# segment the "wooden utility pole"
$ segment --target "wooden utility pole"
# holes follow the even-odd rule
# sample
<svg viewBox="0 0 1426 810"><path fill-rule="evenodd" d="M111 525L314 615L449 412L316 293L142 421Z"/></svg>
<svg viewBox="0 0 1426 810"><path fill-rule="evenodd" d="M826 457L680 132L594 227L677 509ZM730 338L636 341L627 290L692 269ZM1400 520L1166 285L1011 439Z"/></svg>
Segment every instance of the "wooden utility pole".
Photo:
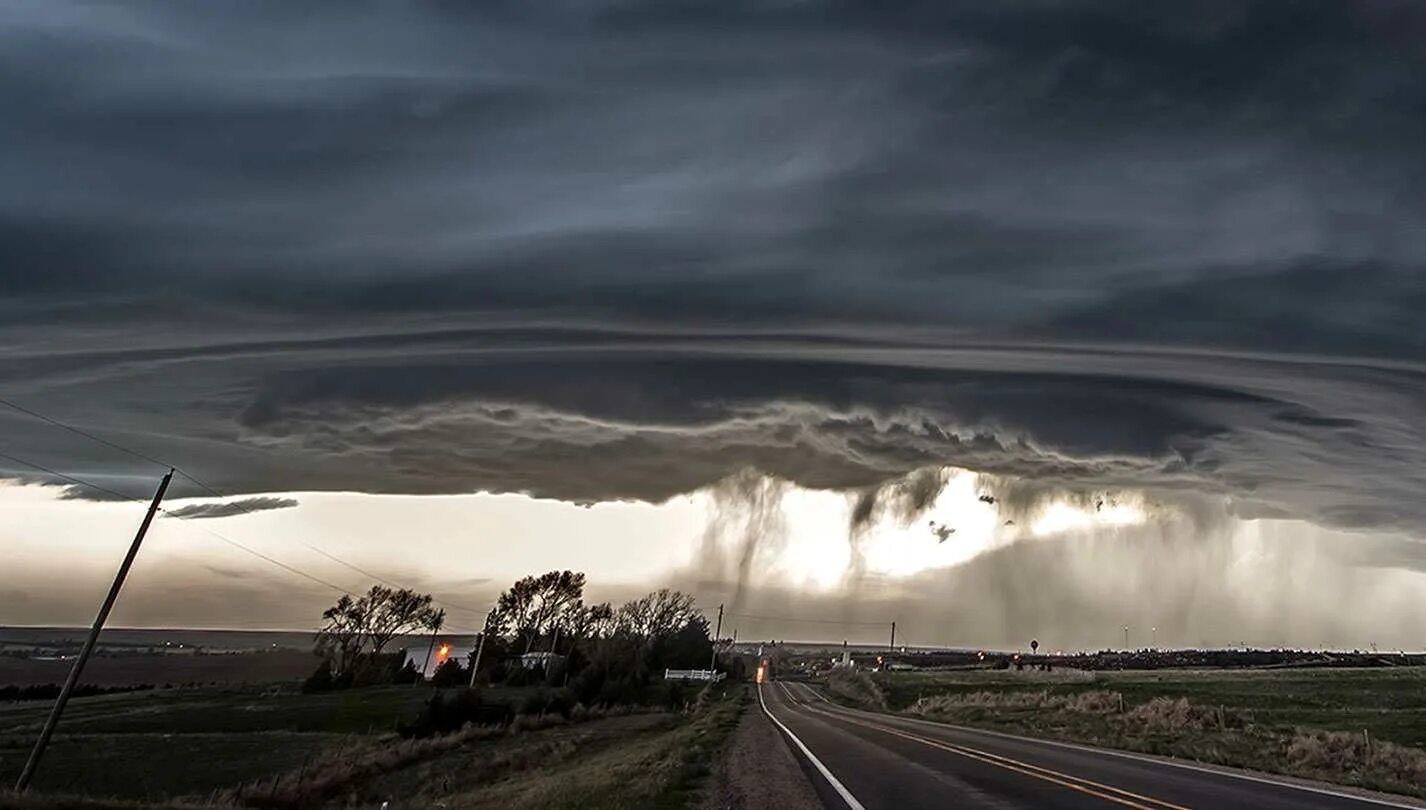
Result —
<svg viewBox="0 0 1426 810"><path fill-rule="evenodd" d="M106 596L96 616L89 634L45 723L38 739L15 785L15 792L24 792L28 787L74 688L77 684L83 670L97 643L98 638L155 515L175 471L171 469L161 481L145 516Z"/></svg>
<svg viewBox="0 0 1426 810"><path fill-rule="evenodd" d="M896 622L892 621L890 625L890 650L894 652L895 650Z"/></svg>
<svg viewBox="0 0 1426 810"><path fill-rule="evenodd" d="M718 608L718 616L713 641L713 648L711 657L709 671L716 670L716 660L717 648L719 641L719 637L721 634L721 626L724 610L724 605L720 604Z"/></svg>
<svg viewBox="0 0 1426 810"><path fill-rule="evenodd" d="M424 681L427 677L431 656L434 649L438 634L440 630L440 625L433 626L432 636L428 646L428 651L421 672L422 677L413 684L418 687L422 685Z"/></svg>
<svg viewBox="0 0 1426 810"><path fill-rule="evenodd" d="M494 614L494 609L488 613L480 636L472 663L469 687L474 688L485 643Z"/></svg>

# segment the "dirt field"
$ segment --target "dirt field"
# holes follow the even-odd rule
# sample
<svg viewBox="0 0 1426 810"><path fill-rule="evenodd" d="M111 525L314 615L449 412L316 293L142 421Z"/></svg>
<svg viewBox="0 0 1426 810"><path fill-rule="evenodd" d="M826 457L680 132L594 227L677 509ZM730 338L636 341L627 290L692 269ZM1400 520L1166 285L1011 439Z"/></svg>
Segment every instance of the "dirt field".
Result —
<svg viewBox="0 0 1426 810"><path fill-rule="evenodd" d="M263 683L301 680L311 674L317 662L312 653L293 650L276 650L269 652L187 655L97 655L90 660L83 674L82 682L101 686L210 684L215 683ZM25 686L65 682L73 660L47 660L2 656L0 660L0 685Z"/></svg>

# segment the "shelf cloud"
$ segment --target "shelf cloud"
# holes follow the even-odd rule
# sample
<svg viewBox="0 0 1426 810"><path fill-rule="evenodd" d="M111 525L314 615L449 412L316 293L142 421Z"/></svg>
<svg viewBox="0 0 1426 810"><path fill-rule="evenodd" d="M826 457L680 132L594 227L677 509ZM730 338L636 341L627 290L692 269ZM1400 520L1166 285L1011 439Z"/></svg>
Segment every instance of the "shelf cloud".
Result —
<svg viewBox="0 0 1426 810"><path fill-rule="evenodd" d="M221 8L85 6L59 1L0 9L0 178L0 388L15 401L187 469L233 496L322 489L401 493L518 492L573 501L664 500L752 470L805 486L862 491L943 464L1068 488L1129 487L1223 498L1239 516L1294 516L1337 528L1426 531L1426 329L1426 199L1425 9L1413 3L888 3L867 10L848 2L573 2L459 7L261 3ZM153 465L0 409L0 450L143 496Z"/></svg>

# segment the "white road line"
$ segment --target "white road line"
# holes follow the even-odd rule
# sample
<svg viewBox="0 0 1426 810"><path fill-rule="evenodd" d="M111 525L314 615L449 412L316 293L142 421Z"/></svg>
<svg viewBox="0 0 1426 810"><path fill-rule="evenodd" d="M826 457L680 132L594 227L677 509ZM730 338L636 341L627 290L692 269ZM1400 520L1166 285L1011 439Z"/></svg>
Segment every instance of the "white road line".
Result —
<svg viewBox="0 0 1426 810"><path fill-rule="evenodd" d="M1036 738L927 720L896 714L873 712L837 706L846 711L882 718L892 718L923 725L965 732L975 735L988 735L1017 741L1056 747L1136 761L1147 764L1171 767L1235 779L1259 783L1375 805L1410 810L1421 810L1425 805L1408 803L1313 786L1297 784L1235 770L1205 767L1178 760L1046 739Z"/></svg>
<svg viewBox="0 0 1426 810"><path fill-rule="evenodd" d="M865 810L865 808L850 792L789 728L774 716L768 708L763 697L762 684L758 684L757 688L761 707L764 712L799 749L844 801L851 810Z"/></svg>

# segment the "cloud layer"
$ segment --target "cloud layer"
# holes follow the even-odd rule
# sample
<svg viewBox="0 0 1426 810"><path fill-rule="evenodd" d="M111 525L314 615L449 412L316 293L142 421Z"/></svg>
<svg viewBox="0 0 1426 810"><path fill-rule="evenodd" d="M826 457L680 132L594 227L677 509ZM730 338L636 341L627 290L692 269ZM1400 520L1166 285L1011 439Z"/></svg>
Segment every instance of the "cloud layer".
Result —
<svg viewBox="0 0 1426 810"><path fill-rule="evenodd" d="M1134 486L1228 496L1242 515L1293 515L1336 526L1425 530L1426 370L1425 184L1426 12L1417 4L896 3L871 9L845 2L574 2L461 8L256 4L226 9L104 8L59 2L0 9L0 98L0 390L15 400L175 463L232 493L327 489L397 492L522 491L570 500L667 499L751 467L813 487L861 488L943 463L1071 487ZM142 494L148 465L0 412L0 450Z"/></svg>

